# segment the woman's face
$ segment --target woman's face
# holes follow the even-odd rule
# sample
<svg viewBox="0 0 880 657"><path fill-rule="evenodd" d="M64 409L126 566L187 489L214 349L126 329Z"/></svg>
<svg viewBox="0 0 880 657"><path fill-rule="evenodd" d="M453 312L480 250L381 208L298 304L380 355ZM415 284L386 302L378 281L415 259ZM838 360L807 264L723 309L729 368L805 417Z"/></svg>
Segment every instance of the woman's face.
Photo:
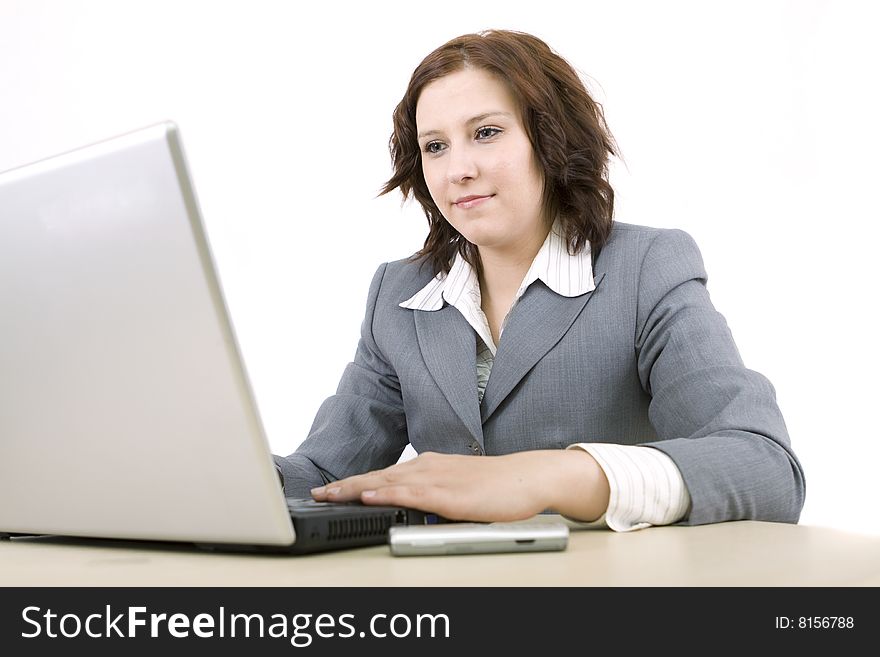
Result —
<svg viewBox="0 0 880 657"><path fill-rule="evenodd" d="M549 226L544 220L542 206L543 176L524 128L516 101L507 86L485 70L468 68L433 81L424 88L417 103L416 119L423 174L432 198L448 222L484 254L488 250L501 254L536 250L543 241Z"/></svg>

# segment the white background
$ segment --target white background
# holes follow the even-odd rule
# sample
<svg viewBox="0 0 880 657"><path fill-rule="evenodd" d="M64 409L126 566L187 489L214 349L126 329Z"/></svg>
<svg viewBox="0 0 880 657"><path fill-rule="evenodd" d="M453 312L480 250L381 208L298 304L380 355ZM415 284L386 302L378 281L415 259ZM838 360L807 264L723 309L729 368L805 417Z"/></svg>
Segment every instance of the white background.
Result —
<svg viewBox="0 0 880 657"><path fill-rule="evenodd" d="M752 2L488 2L366 2L38 1L0 0L0 171L165 119L179 123L228 303L274 453L289 453L303 440L321 400L334 392L339 376L354 352L370 277L380 262L407 256L422 245L427 222L414 203L401 207L400 196L374 198L391 171L387 148L392 112L413 70L427 53L454 36L492 27L525 30L542 38L580 70L604 110L625 159L612 167L619 221L688 230L703 249L713 301L727 319L747 365L771 378L809 484L802 522L880 534L880 471L876 266L880 132L878 16L871 2L770 1Z"/></svg>

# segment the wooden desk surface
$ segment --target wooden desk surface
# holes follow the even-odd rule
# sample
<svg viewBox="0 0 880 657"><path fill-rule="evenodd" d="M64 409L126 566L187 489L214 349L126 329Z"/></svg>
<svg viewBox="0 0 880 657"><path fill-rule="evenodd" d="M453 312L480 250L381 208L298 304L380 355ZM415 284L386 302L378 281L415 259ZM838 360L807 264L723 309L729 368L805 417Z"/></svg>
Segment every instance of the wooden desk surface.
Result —
<svg viewBox="0 0 880 657"><path fill-rule="evenodd" d="M0 541L0 585L5 586L874 586L880 585L880 537L847 533L826 528L754 522L737 522L695 527L659 527L628 533L594 530L572 531L568 548L563 552L417 557L393 557L385 546L304 556L248 555L206 552L187 547L171 548L138 543L123 545L45 537Z"/></svg>

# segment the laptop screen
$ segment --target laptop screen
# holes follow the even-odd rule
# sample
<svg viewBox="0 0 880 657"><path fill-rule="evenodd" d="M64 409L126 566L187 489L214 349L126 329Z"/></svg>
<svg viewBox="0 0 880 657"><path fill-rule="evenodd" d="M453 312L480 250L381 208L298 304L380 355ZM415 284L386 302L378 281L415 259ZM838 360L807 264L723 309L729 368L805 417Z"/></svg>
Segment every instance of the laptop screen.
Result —
<svg viewBox="0 0 880 657"><path fill-rule="evenodd" d="M294 542L294 533L220 287L175 124L163 123L0 174L0 347L0 531L159 540L284 545Z"/></svg>

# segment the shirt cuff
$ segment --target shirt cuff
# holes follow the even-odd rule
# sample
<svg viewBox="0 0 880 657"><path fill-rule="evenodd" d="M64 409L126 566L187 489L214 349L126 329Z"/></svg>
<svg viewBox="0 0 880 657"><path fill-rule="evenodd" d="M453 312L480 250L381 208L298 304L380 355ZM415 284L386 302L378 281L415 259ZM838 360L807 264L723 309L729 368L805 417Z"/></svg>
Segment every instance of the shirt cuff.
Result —
<svg viewBox="0 0 880 657"><path fill-rule="evenodd" d="M690 497L680 472L672 459L664 453L651 447L600 443L579 443L568 446L568 449L580 449L587 452L595 458L605 474L610 486L610 494L608 508L602 517L590 523L579 523L578 526L591 527L603 523L615 531L622 532L645 528L650 526L671 524L683 519L690 505Z"/></svg>

